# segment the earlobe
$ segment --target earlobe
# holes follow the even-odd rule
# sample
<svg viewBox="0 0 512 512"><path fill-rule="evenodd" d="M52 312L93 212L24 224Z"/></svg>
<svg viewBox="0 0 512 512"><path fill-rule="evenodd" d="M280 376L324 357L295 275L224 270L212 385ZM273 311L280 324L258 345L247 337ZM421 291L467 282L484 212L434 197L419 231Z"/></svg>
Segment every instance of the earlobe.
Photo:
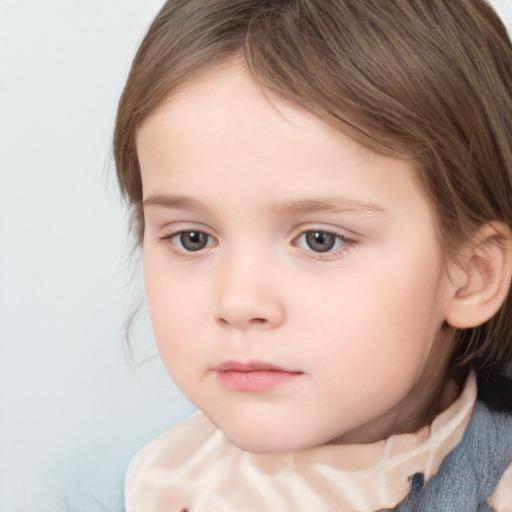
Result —
<svg viewBox="0 0 512 512"><path fill-rule="evenodd" d="M512 273L512 231L506 224L499 222L492 222L481 227L475 234L472 240L465 245L460 252L459 262L453 264L450 273L453 293L445 310L445 318L448 324L453 327L462 329L475 327L482 324L494 316L498 311L507 297L511 285Z"/></svg>

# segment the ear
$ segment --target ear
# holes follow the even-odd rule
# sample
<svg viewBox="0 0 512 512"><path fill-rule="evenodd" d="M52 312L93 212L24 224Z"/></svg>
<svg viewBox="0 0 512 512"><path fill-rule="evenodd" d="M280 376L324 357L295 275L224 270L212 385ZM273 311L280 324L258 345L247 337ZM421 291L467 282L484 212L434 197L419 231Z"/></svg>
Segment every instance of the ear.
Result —
<svg viewBox="0 0 512 512"><path fill-rule="evenodd" d="M484 323L496 314L504 302L511 286L512 272L512 230L503 222L493 222L484 225L477 231L471 241L464 245L459 254L458 261L452 264L449 270L452 285L449 300L445 310L445 318L448 324L453 327L462 329L475 327Z"/></svg>

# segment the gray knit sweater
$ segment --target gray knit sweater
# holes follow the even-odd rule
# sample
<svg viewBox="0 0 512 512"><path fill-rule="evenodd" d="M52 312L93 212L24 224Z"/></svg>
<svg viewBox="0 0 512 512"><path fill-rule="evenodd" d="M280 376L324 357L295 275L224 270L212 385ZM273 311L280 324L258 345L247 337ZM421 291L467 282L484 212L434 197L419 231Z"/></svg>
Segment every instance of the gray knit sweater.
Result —
<svg viewBox="0 0 512 512"><path fill-rule="evenodd" d="M498 483L503 473L512 460L512 415L491 411L486 405L478 401L462 442L446 457L438 473L425 484L422 473L415 474L411 479L411 491L404 501L394 510L397 512L492 512L493 510L487 501Z"/></svg>

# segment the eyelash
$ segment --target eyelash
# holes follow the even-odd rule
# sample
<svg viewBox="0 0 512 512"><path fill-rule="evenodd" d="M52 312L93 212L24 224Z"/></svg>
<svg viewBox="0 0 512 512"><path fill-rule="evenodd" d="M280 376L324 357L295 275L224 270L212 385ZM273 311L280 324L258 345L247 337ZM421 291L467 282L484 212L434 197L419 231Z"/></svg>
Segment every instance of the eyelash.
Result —
<svg viewBox="0 0 512 512"><path fill-rule="evenodd" d="M300 232L292 241L292 245L309 255L314 259L325 260L334 259L357 245L357 241L333 231L321 229L309 229ZM197 254L198 255L208 248L216 245L215 238L203 231L199 230L181 230L172 232L160 237L161 240L167 242L173 252L183 257L192 257ZM307 237L311 234L334 238L334 248L330 248L325 251L315 251L307 241ZM191 250L184 247L183 240L179 239L185 234L196 234L202 236L207 236L206 245L195 250ZM300 246L300 239L306 239L305 243L309 248ZM177 242L172 240L177 239Z"/></svg>

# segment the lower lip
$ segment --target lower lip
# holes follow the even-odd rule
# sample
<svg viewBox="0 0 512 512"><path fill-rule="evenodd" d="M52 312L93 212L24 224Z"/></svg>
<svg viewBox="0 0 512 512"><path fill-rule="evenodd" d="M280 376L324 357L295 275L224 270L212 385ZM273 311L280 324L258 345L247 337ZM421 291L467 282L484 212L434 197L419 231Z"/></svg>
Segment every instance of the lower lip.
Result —
<svg viewBox="0 0 512 512"><path fill-rule="evenodd" d="M292 372L272 370L238 371L229 370L224 371L217 371L217 375L220 382L225 387L238 391L248 391L257 392L269 390L289 383L297 378L302 374L298 372Z"/></svg>

